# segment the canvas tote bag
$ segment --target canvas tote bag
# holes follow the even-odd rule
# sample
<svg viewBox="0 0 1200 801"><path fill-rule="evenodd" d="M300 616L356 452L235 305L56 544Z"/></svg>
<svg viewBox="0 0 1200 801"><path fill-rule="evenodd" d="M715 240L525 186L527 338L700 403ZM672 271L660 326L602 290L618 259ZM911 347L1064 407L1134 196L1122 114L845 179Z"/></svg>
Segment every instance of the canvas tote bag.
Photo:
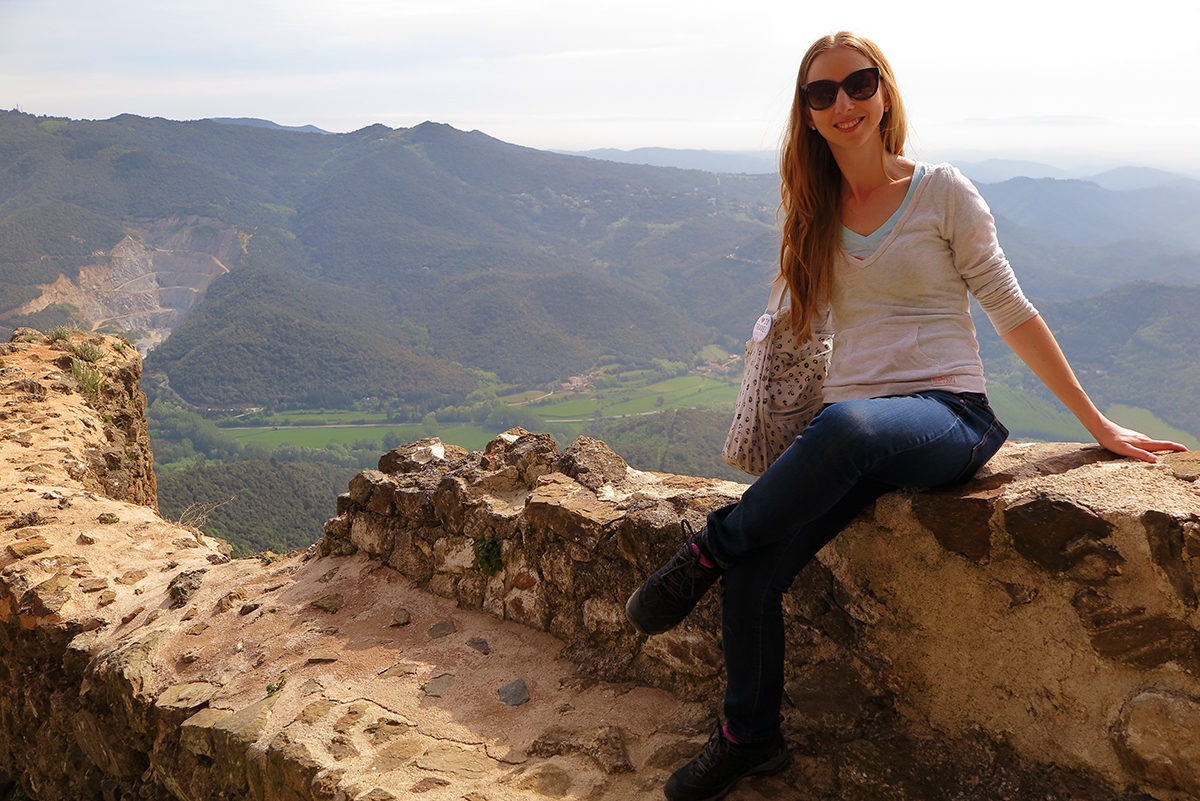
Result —
<svg viewBox="0 0 1200 801"><path fill-rule="evenodd" d="M803 343L799 342L790 324L790 308L780 309L786 286L782 278L776 278L765 313L757 320L751 339L746 343L744 365L745 371L736 403L734 417L723 448L723 457L727 463L753 475L760 475L786 449L820 411L823 403L823 382L827 373L832 346L832 336L825 334L818 335Z"/></svg>

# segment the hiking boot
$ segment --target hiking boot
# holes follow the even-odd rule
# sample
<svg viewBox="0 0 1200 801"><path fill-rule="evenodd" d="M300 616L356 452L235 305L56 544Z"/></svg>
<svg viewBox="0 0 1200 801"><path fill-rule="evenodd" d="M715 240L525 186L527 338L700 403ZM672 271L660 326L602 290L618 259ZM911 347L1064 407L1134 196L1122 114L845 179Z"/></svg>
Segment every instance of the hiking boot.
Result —
<svg viewBox="0 0 1200 801"><path fill-rule="evenodd" d="M735 743L724 734L722 726L718 723L712 735L699 755L675 772L666 783L664 791L667 801L715 801L725 796L739 780L747 776L779 773L789 766L791 758L784 739L778 731L771 737L759 743Z"/></svg>
<svg viewBox="0 0 1200 801"><path fill-rule="evenodd" d="M648 635L662 633L675 627L686 617L721 574L722 570L705 556L699 544L700 534L695 533L685 519L680 525L687 539L673 557L662 567L647 578L628 600L626 606L627 616L638 631Z"/></svg>

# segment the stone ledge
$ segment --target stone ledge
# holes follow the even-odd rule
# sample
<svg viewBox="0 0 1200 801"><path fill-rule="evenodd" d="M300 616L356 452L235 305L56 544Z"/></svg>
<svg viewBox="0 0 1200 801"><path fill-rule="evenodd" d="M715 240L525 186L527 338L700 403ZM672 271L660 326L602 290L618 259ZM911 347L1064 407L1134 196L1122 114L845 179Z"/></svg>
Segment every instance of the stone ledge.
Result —
<svg viewBox="0 0 1200 801"><path fill-rule="evenodd" d="M1200 620L1195 603L1200 572L1200 499L1192 454L1169 455L1156 466L1119 459L1094 446L1015 443L1007 445L976 480L957 489L887 495L804 570L786 601L790 654L787 668L788 724L796 731L855 739L886 736L918 763L940 752L968 772L981 737L995 761L1007 752L1019 774L1074 776L1099 797L1138 785L1152 798L1190 797L1188 778L1200 765L1188 744L1145 736L1148 715L1160 714L1162 727L1193 709L1187 699L1200 694ZM636 634L624 619L623 599L678 546L680 517L699 527L707 510L739 497L743 484L635 471L602 443L582 437L561 453L550 437L514 428L480 453L446 452L442 459L415 458L439 450L434 439L398 448L353 481L319 547L326 554L364 552L457 604L550 632L562 639L581 672L601 680L633 681L719 700L722 683L718 600L714 592L677 631L647 639ZM1156 704L1129 705L1145 692L1158 693ZM472 556L490 547L496 562ZM1165 760L1176 766L1170 772L1151 767Z"/></svg>

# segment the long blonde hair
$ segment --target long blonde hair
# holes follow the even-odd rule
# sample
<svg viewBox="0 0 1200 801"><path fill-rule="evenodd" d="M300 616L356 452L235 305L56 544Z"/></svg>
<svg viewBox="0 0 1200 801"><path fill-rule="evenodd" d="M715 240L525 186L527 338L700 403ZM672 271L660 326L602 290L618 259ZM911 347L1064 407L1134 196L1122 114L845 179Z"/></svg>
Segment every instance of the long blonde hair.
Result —
<svg viewBox="0 0 1200 801"><path fill-rule="evenodd" d="M791 320L798 334L809 337L816 314L831 299L834 263L841 246L841 172L826 141L811 125L811 118L800 87L807 83L811 64L818 56L832 49L847 48L859 52L880 70L881 88L890 107L880 122L880 132L885 151L902 156L907 134L907 118L891 68L878 46L866 38L847 32L838 32L821 38L810 47L800 65L790 117L781 152L781 206L783 225L780 253L780 270L789 287L792 307Z"/></svg>

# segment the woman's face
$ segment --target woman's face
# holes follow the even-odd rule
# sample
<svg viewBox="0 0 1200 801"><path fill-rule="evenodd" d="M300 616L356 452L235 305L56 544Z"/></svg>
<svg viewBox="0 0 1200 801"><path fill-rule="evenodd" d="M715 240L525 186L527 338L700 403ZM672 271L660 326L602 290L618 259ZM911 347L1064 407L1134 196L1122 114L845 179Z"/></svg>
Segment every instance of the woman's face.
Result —
<svg viewBox="0 0 1200 801"><path fill-rule="evenodd" d="M844 88L839 88L831 106L822 110L807 109L810 121L832 149L854 148L867 144L874 145L880 142L880 123L888 107L885 89L880 81L879 90L871 97L864 100L855 100L849 96ZM822 53L813 60L806 78L807 84L823 80L839 83L856 71L875 66L866 56L856 50L845 48L836 48Z"/></svg>

